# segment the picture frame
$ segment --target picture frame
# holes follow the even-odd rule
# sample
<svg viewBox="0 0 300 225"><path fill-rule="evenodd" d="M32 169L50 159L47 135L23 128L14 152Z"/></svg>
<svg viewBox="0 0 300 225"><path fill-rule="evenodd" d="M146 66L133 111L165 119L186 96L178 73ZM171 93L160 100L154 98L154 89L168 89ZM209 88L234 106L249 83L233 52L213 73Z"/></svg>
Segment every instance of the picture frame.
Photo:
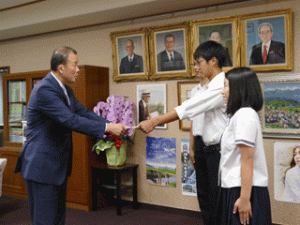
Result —
<svg viewBox="0 0 300 225"><path fill-rule="evenodd" d="M166 84L148 84L146 85L137 85L137 119L138 123L139 123L145 120L153 118L166 113L167 112L166 93ZM159 129L165 129L167 128L167 124L162 124L164 125L157 126L154 128Z"/></svg>
<svg viewBox="0 0 300 225"><path fill-rule="evenodd" d="M112 44L113 72L113 80L117 82L120 81L124 81L145 80L149 79L149 73L150 75L149 66L148 41L148 33L146 28L142 28L140 29L135 29L123 31L113 32L110 33ZM134 52L134 58L127 57Z"/></svg>
<svg viewBox="0 0 300 225"><path fill-rule="evenodd" d="M292 9L283 9L285 10L280 10L258 13L244 15L240 17L241 49L241 66L245 66L250 67L257 72L291 70L293 69L293 40L292 17ZM266 43L266 53L264 56L264 43Z"/></svg>
<svg viewBox="0 0 300 225"><path fill-rule="evenodd" d="M225 65L222 69L226 72L234 67L240 66L239 36L238 29L238 16L228 16L230 17L225 17L210 19L191 21L191 43L192 48L190 52L191 63L193 60L193 54L197 48L200 44L209 40L213 40L223 45L226 53L226 60ZM192 70L192 76L196 76L194 70Z"/></svg>
<svg viewBox="0 0 300 225"><path fill-rule="evenodd" d="M191 77L190 59L189 46L190 39L189 36L190 30L190 26L188 22L182 23L152 27L149 28L149 35L150 57L151 79L171 79L184 78ZM172 52L171 55L167 52Z"/></svg>
<svg viewBox="0 0 300 225"><path fill-rule="evenodd" d="M280 75L272 74L264 74L259 77L263 94L264 102L263 108L260 112L260 118L262 127L263 137L280 138L288 138L299 139L300 129L300 97L299 93L300 87L300 74L284 74Z"/></svg>
<svg viewBox="0 0 300 225"><path fill-rule="evenodd" d="M181 105L184 101L188 100L191 96L191 90L201 81L197 80L199 81L187 81L177 82L178 103L178 105ZM185 120L179 120L179 129L186 131L189 131L191 126L191 121L187 119L183 119Z"/></svg>

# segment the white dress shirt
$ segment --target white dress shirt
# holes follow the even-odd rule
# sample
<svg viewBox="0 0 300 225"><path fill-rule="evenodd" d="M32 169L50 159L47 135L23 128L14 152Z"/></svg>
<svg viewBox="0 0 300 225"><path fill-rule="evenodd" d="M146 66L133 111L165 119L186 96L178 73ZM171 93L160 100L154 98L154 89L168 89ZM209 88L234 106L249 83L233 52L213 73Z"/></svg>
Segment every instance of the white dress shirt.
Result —
<svg viewBox="0 0 300 225"><path fill-rule="evenodd" d="M221 177L221 187L226 188L241 187L241 154L239 149L238 144L243 144L248 146L253 147L254 151L253 170L253 179L252 184L253 186L266 187L268 186L268 174L263 142L260 120L256 111L250 107L246 107L238 110L231 118L229 124L226 128L222 136L221 147L221 156L220 165L219 169Z"/></svg>
<svg viewBox="0 0 300 225"><path fill-rule="evenodd" d="M262 54L263 56L264 49L264 45L268 46L267 47L266 49L267 51L267 55L269 52L271 41L271 39L267 44L263 44L262 42Z"/></svg>
<svg viewBox="0 0 300 225"><path fill-rule="evenodd" d="M212 80L207 84L207 89L200 94L186 101L181 105L175 108L178 117L182 120L187 118L191 119L199 114L204 113L203 130L202 138L206 146L220 143L220 139L223 132L225 128L227 119L226 112L226 104L223 99L221 92L224 86L224 80L225 76L224 72L221 72Z"/></svg>
<svg viewBox="0 0 300 225"><path fill-rule="evenodd" d="M204 117L204 113L202 113L198 115L191 118L190 119L193 123L192 129L193 131L193 135L196 136L202 136L203 134L203 129ZM206 90L208 88L208 84L205 84L203 87L200 82L198 85L194 87L191 91L191 97L200 96L202 92Z"/></svg>

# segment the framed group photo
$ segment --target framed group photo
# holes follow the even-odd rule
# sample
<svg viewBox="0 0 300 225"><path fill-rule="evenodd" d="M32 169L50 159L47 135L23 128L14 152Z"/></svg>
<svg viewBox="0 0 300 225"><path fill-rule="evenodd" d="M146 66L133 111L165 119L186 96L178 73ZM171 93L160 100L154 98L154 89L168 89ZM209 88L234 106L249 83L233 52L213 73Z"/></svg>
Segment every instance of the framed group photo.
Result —
<svg viewBox="0 0 300 225"><path fill-rule="evenodd" d="M238 20L236 16L231 17L227 17L211 19L195 21L191 22L191 41L193 45L190 57L194 60L193 58L193 54L197 47L204 42L211 40L221 44L225 48L226 58L223 68L224 71L228 71L233 67L240 66L239 58L238 47L238 33L237 24ZM195 75L193 70L193 76Z"/></svg>
<svg viewBox="0 0 300 225"><path fill-rule="evenodd" d="M137 85L137 119L138 123L164 114L167 112L166 97L166 84L153 84L149 85ZM157 126L154 128L161 129L165 129L167 128L167 124L162 124L164 125Z"/></svg>
<svg viewBox="0 0 300 225"><path fill-rule="evenodd" d="M111 32L112 47L113 53L112 52L113 60L113 77L114 81L146 80L149 79L149 62L147 30L145 29L138 29L134 30L130 30L119 32Z"/></svg>
<svg viewBox="0 0 300 225"><path fill-rule="evenodd" d="M151 79L174 78L183 78L191 76L190 75L189 44L189 23L181 23L172 25L160 26L154 27L149 30L150 34L149 36L150 56Z"/></svg>
<svg viewBox="0 0 300 225"><path fill-rule="evenodd" d="M293 70L293 43L292 20L292 13L291 9L281 10L258 13L241 16L241 47L241 66L248 66L258 72L263 71Z"/></svg>
<svg viewBox="0 0 300 225"><path fill-rule="evenodd" d="M190 98L191 98L191 91L194 87L200 83L199 79L198 81L194 80L196 81L187 81L177 82L178 103L180 106L182 103ZM179 129L187 131L189 131L191 126L191 121L187 119L183 119L185 120L179 120Z"/></svg>
<svg viewBox="0 0 300 225"><path fill-rule="evenodd" d="M276 74L269 74L267 75L263 75L259 78L261 83L262 90L264 98L264 105L261 111L262 130L264 137L289 138L299 138L300 130L300 94L299 96L300 88L300 74L286 74L279 76L274 75Z"/></svg>

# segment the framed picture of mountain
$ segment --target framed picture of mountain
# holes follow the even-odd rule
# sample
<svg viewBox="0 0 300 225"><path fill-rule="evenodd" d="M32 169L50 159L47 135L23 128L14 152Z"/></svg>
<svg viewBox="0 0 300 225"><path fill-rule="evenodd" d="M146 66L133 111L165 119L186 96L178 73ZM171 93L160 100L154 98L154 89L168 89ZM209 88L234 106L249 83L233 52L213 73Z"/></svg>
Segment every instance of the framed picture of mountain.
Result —
<svg viewBox="0 0 300 225"><path fill-rule="evenodd" d="M270 74L265 76L264 75L260 77L261 85L264 98L264 105L261 111L261 115L262 129L264 136L278 137L287 138L299 138L300 130L300 74L286 74L281 76L274 74L272 75Z"/></svg>

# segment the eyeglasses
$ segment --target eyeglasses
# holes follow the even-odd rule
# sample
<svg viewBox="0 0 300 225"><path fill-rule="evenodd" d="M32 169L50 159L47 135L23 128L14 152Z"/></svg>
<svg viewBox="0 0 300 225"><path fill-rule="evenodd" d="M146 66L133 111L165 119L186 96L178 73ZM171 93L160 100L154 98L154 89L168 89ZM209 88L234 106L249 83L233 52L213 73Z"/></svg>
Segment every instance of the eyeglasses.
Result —
<svg viewBox="0 0 300 225"><path fill-rule="evenodd" d="M269 34L273 31L267 30L269 31L265 31L259 32L259 34L264 35Z"/></svg>
<svg viewBox="0 0 300 225"><path fill-rule="evenodd" d="M200 63L203 61L205 61L205 59L201 59L201 60L195 62L190 65L192 67L196 66L200 66Z"/></svg>

